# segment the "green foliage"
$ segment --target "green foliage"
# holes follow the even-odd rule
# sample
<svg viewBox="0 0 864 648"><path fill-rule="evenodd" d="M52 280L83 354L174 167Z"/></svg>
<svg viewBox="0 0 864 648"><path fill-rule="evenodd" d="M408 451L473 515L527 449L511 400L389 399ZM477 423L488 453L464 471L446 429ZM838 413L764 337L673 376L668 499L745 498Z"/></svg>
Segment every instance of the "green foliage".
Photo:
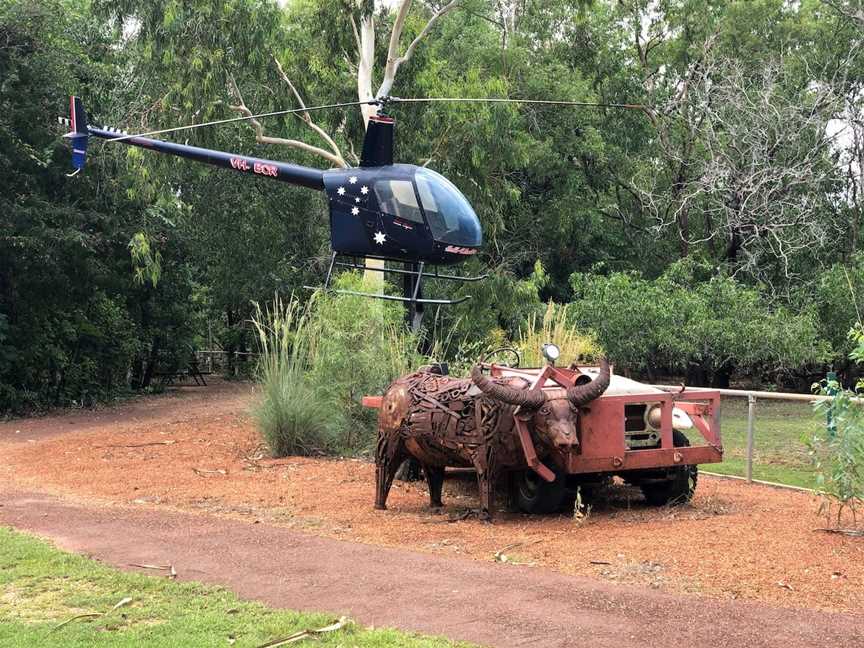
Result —
<svg viewBox="0 0 864 648"><path fill-rule="evenodd" d="M427 294L474 297L453 309L428 310L425 335L440 359L461 372L498 341L516 338L549 299L564 305L578 331L594 331L621 368L643 374L684 373L693 381L724 383L733 372L756 379L788 380L827 360L844 370L853 345L844 335L853 322L862 285L860 156L847 136L816 156L827 116L858 129L864 64L856 23L819 0L707 0L505 3L466 0L436 23L400 69L393 91L399 96L508 97L642 103L648 110L451 103L393 105L398 122L397 159L442 171L469 197L484 225L485 248L462 268L491 276L485 283L463 285L429 282ZM389 3L250 0L4 0L0 2L0 313L0 412L102 399L149 385L154 373L178 367L205 333L227 352L248 351L255 345L251 305L316 282L327 254L327 203L315 192L93 141L86 172L67 180L68 151L51 123L73 93L84 97L93 121L140 131L235 116L233 80L254 113L295 107L295 98L273 61L277 58L307 105L356 100L356 53L351 21L364 12L376 12L376 75L384 61L393 14ZM397 307L340 306L326 298L320 306L339 328L325 331L338 353L321 364L313 389L334 393L349 417L352 447L368 437L374 414L356 404L361 393L378 393L408 349L388 359L379 350L410 341L401 332ZM165 135L198 145L319 167L321 160L304 151L256 142L252 129L238 124ZM360 150L363 126L358 109L315 112L313 117L346 154ZM793 118L768 129L754 126L773 111L741 110L711 93L732 86L741 101L791 109ZM267 135L323 143L296 115L263 120ZM778 175L780 182L745 182L751 160L771 172L811 163L812 173ZM415 3L407 19L402 49L422 31L434 3ZM814 89L831 86L831 101L813 103ZM357 385L347 385L351 357L357 356ZM794 126L816 110L815 129Z"/></svg>
<svg viewBox="0 0 864 648"><path fill-rule="evenodd" d="M184 265L184 245L172 238L168 220L148 222L151 211L124 191L124 177L111 158L93 147L88 174L66 179L69 151L59 140L53 117L67 108L69 93L89 96L91 109L100 110L125 65L121 51L113 46L119 36L109 25L93 20L84 3L62 0L0 2L0 124L0 321L0 414L54 405L79 405L112 398L134 387L146 387L159 364L174 364L188 355L195 315L190 306L191 273ZM158 286L134 286L129 268L129 241L144 225L150 234L150 259L160 259L165 276Z"/></svg>
<svg viewBox="0 0 864 648"><path fill-rule="evenodd" d="M258 402L253 411L258 427L273 456L306 455L331 452L338 447L339 435L345 424L341 409L324 394L315 389L314 383L307 374L314 362L316 331L310 327L308 311L293 297L286 303L278 297L263 311L257 304L253 322L257 334L260 356L257 372L261 391Z"/></svg>
<svg viewBox="0 0 864 648"><path fill-rule="evenodd" d="M139 285L148 282L155 288L161 275L161 255L158 250L154 250L149 239L145 233L141 232L137 232L132 238L128 244L134 268L134 276L135 280Z"/></svg>
<svg viewBox="0 0 864 648"><path fill-rule="evenodd" d="M257 307L253 321L262 355L257 372L263 393L254 412L259 428L273 455L328 453L354 453L368 450L374 442L378 412L361 406L362 396L381 394L395 378L415 369L424 360L417 350L418 339L405 330L401 307L356 296L316 293L305 307L293 298L285 304L277 297L272 306L264 311ZM360 276L348 273L338 278L334 287L344 290L369 291Z"/></svg>
<svg viewBox="0 0 864 648"><path fill-rule="evenodd" d="M538 314L534 313L529 317L525 327L521 328L515 344L521 355L522 366L531 367L543 366L546 362L542 354L543 343L553 343L560 349L561 353L558 364L566 366L573 362L586 363L597 360L602 351L596 341L591 335L583 335L570 325L567 305L559 305L549 302L538 323Z"/></svg>
<svg viewBox="0 0 864 648"><path fill-rule="evenodd" d="M323 294L315 302L310 317L310 336L314 341L315 346L309 374L309 381L318 397L334 404L346 416L346 426L340 439L340 447L349 452L356 452L370 448L374 442L377 419L377 410L361 407L362 396L381 394L394 379L417 368L424 360L417 351L418 339L405 330L403 308L397 304L348 295ZM369 288L360 276L347 272L338 278L335 285L337 289L369 292Z"/></svg>
<svg viewBox="0 0 864 648"><path fill-rule="evenodd" d="M860 319L864 308L864 255L857 253L844 263L836 263L818 273L811 295L806 292L798 299L802 301L811 300L816 304L820 335L831 344L835 366L842 367L848 364L848 360L855 347L855 340L849 333Z"/></svg>
<svg viewBox="0 0 864 648"><path fill-rule="evenodd" d="M857 523L856 512L864 501L864 409L857 400L859 393L844 389L836 380L826 380L815 386L820 394L833 396L815 405L815 411L827 424L815 424L812 434L806 440L816 475L817 486L824 496L822 509L830 523L840 526L844 510L852 513L853 521Z"/></svg>
<svg viewBox="0 0 864 648"><path fill-rule="evenodd" d="M570 277L576 299L571 306L571 313L579 329L596 331L599 341L615 361L631 370L651 375L660 371L686 373L699 383L711 382L724 387L734 371L776 379L802 367L823 362L828 356L827 345L819 339L814 314L807 311L793 313L789 309L768 304L755 289L749 288L730 277L716 276L705 279L700 276L701 266L682 262L674 265L659 279L648 280L635 273L613 273L607 276L576 273Z"/></svg>

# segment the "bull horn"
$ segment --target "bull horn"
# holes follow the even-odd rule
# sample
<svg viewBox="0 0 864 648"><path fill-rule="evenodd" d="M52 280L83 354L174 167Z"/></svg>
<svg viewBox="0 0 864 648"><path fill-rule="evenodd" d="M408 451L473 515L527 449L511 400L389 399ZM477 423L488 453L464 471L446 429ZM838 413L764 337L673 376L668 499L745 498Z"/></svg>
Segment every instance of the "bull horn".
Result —
<svg viewBox="0 0 864 648"><path fill-rule="evenodd" d="M544 403L546 398L542 390L520 389L499 383L494 382L482 374L480 366L476 364L471 371L471 380L483 393L492 398L507 404L533 409L541 407Z"/></svg>
<svg viewBox="0 0 864 648"><path fill-rule="evenodd" d="M568 388L567 393L568 398L574 406L579 407L586 404L602 395L606 390L610 383L610 366L607 358L601 358L601 369L599 374L596 378L585 384Z"/></svg>

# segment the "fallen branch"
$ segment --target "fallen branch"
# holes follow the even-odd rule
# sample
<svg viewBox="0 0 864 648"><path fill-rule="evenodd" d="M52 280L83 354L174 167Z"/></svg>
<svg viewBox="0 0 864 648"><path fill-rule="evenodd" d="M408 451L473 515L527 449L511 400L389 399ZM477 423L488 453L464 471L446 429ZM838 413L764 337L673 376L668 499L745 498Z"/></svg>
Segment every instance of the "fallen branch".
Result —
<svg viewBox="0 0 864 648"><path fill-rule="evenodd" d="M832 528L817 528L813 531L819 531L828 533L832 533L845 535L853 537L864 537L864 529L854 529Z"/></svg>
<svg viewBox="0 0 864 648"><path fill-rule="evenodd" d="M119 608L129 604L134 600L130 597L125 597L116 604L106 613L97 612L93 613L84 613L76 615L68 619L53 627L49 632L50 634L76 620L87 618L96 618L106 616Z"/></svg>
<svg viewBox="0 0 864 648"><path fill-rule="evenodd" d="M452 523L465 520L476 513L470 509L468 509L460 513L447 518L447 522Z"/></svg>
<svg viewBox="0 0 864 648"><path fill-rule="evenodd" d="M138 444L120 445L116 445L94 446L97 448L136 448L152 446L165 445L172 445L177 442L174 440L165 440L167 441L153 442L144 443Z"/></svg>
<svg viewBox="0 0 864 648"><path fill-rule="evenodd" d="M59 629L76 620L86 618L94 618L103 616L103 613L84 613L72 617L64 621L52 629L49 634Z"/></svg>
<svg viewBox="0 0 864 648"><path fill-rule="evenodd" d="M177 573L173 565L174 564L162 565L140 564L130 563L129 566L138 567L138 568L155 570L168 571L167 577L173 579L177 578Z"/></svg>
<svg viewBox="0 0 864 648"><path fill-rule="evenodd" d="M516 565L525 565L532 564L534 563L516 562L509 558L504 552L521 546L528 546L537 544L543 540L540 539L529 542L519 542L508 545L494 553L494 561Z"/></svg>
<svg viewBox="0 0 864 648"><path fill-rule="evenodd" d="M117 603L113 606L109 612L112 612L131 603L134 600L130 597L126 597L122 599Z"/></svg>
<svg viewBox="0 0 864 648"><path fill-rule="evenodd" d="M223 469L209 470L193 468L193 472L200 476L205 477L208 475L217 475L215 474L223 475L227 475L227 471Z"/></svg>
<svg viewBox="0 0 864 648"><path fill-rule="evenodd" d="M336 622L324 628L303 630L281 639L274 640L256 647L258 648L274 648L292 643L323 634L334 632L340 630L351 623L350 619L344 616Z"/></svg>

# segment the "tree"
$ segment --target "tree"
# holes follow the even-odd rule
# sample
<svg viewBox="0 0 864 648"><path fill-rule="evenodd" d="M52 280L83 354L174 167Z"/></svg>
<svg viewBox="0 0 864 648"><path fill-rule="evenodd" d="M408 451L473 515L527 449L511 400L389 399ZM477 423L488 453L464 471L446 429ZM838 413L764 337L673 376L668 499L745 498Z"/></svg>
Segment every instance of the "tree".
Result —
<svg viewBox="0 0 864 648"><path fill-rule="evenodd" d="M842 104L832 83L790 92L784 73L769 63L758 76L747 75L736 63L723 63L713 83L705 80L691 89L694 102L702 106L703 119L699 141L703 159L689 162L691 179L677 194L678 212L698 211L707 224L704 236L684 238L689 243L717 240L721 259L735 272L742 272L766 282L787 281L804 266L796 260L803 255L813 258L846 238L847 224L829 198L839 185L838 169L832 158L833 137L827 130L828 123L839 111ZM664 218L658 210L659 229L681 221L674 213Z"/></svg>
<svg viewBox="0 0 864 648"><path fill-rule="evenodd" d="M20 2L0 4L0 109L0 338L0 413L53 405L90 404L141 385L142 374L153 370L148 358L156 336L170 336L170 343L161 345L161 359L171 363L190 338L189 277L183 270L182 249L167 250L163 257L167 279L156 287L134 285L128 245L143 219L155 241L162 238L167 228L149 206L125 193L126 175L113 158L97 156L92 175L71 180L65 177L69 152L47 117L68 104L68 94L85 90L99 107L109 94L112 76L121 72L125 59L112 45L118 36L112 28L86 14L78 3L64 0L45 2Z"/></svg>

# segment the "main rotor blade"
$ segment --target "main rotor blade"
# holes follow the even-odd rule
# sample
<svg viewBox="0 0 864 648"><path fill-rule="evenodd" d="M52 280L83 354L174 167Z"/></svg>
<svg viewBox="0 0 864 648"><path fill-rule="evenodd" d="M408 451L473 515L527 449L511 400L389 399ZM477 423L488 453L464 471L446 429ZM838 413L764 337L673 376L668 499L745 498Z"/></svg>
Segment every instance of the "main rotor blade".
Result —
<svg viewBox="0 0 864 648"><path fill-rule="evenodd" d="M117 142L136 137L146 137L185 130L190 130L204 127L251 120L259 118L276 116L288 114L301 113L328 109L350 107L364 105L377 105L381 103L381 100L371 99L373 100L348 102L321 105L295 109L289 109L212 121L198 124L193 124L135 134L131 134L109 140L110 141Z"/></svg>
<svg viewBox="0 0 864 648"><path fill-rule="evenodd" d="M465 103L500 103L505 104L509 103L566 106L599 107L644 110L645 106L641 104L613 103L606 103L560 100L522 99L502 98L443 97L423 97L405 98L393 96L382 98L383 103L423 103L442 102Z"/></svg>

